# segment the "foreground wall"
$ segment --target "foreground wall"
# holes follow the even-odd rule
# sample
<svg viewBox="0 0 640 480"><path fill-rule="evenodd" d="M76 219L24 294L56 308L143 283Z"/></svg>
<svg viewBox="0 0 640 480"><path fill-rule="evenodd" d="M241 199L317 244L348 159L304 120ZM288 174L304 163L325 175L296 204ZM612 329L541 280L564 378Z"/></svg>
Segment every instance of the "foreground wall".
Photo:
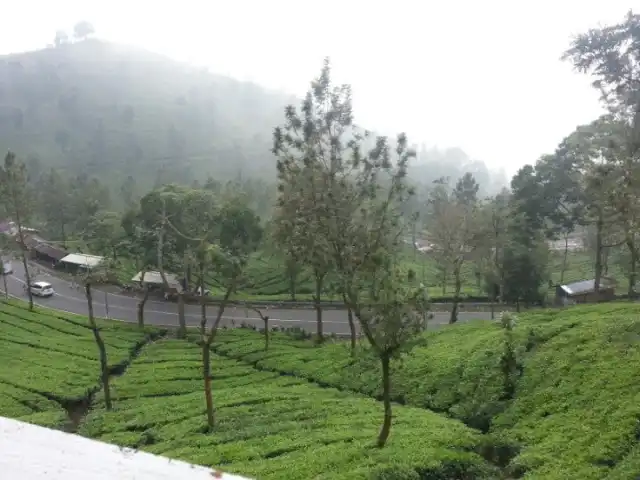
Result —
<svg viewBox="0 0 640 480"><path fill-rule="evenodd" d="M0 416L0 477L4 479L58 480L210 480L217 478L224 480L248 480L238 476L218 473L206 468L96 441L79 436L26 423Z"/></svg>

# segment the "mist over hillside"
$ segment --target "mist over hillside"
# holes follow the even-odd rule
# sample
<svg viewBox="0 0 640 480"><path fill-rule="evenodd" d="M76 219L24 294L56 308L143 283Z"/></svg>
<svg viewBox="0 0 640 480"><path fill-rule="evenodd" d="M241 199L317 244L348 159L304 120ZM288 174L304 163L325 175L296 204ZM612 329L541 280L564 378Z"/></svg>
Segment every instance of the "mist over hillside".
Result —
<svg viewBox="0 0 640 480"><path fill-rule="evenodd" d="M294 96L268 90L258 85L210 73L140 49L90 39L35 51L0 57L0 149L15 151L35 174L53 166L74 175L81 173L99 177L107 184L120 186L131 175L140 189L147 189L156 184L201 181L210 175L222 180L241 176L259 178L268 181L275 177L275 162L270 152L273 127L282 122L284 105L298 102ZM416 181L429 183L442 176L449 176L454 181L466 171L472 171L484 191L493 191L496 181L483 162L474 162L460 149L423 150L410 175ZM497 183L505 183L498 175Z"/></svg>

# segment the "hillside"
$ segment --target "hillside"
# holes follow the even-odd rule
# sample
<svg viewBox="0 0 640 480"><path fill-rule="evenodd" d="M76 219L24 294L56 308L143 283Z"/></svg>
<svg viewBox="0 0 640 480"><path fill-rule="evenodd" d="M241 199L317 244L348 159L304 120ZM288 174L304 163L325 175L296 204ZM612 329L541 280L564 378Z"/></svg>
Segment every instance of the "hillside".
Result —
<svg viewBox="0 0 640 480"><path fill-rule="evenodd" d="M281 121L284 106L296 99L258 86L190 67L153 53L95 40L88 40L33 52L0 57L0 149L12 149L32 161L37 158L42 166L64 167L69 170L85 169L88 174L99 175L107 172L120 182L130 175L150 187L154 182L202 180L203 172L216 174L220 178L234 176L239 172L255 174L273 173L274 165L269 153L272 127Z"/></svg>
<svg viewBox="0 0 640 480"><path fill-rule="evenodd" d="M261 334L247 329L219 331L212 363L212 380L218 423L213 433L205 433L199 348L193 342L173 340L164 331L138 331L131 325L105 322L101 324L111 358L114 410L105 412L97 378L97 356L84 317L48 311L29 313L21 302L0 305L0 359L6 367L0 373L0 415L79 432L90 437L259 478L328 478L393 480L427 478L436 480L518 478L545 480L636 480L640 474L640 385L636 380L640 356L640 306L613 304L544 311L519 316L514 331L519 373L514 395L506 395L500 365L504 334L496 323L483 322L447 327L426 334L422 343L393 366L392 381L395 401L394 424L388 446L381 450L372 446L380 418L378 365L363 343L355 359L340 341L320 347L297 338L298 333L273 333L268 352Z"/></svg>
<svg viewBox="0 0 640 480"><path fill-rule="evenodd" d="M34 177L49 167L59 167L76 176L80 171L99 178L117 191L128 176L134 177L141 194L155 184L203 182L209 174L221 180L242 176L269 180L275 177L275 163L271 153L273 128L283 121L283 106L299 102L295 97L186 65L148 51L92 39L36 51L0 57L0 150L12 149L25 160ZM493 179L483 162L472 162L459 148L440 153L433 149L428 152L421 151L419 161L411 175L417 181L430 184L435 178L425 166L434 163L438 174L456 179L468 170L476 173L484 191L495 190L504 179Z"/></svg>
<svg viewBox="0 0 640 480"><path fill-rule="evenodd" d="M505 335L495 322L478 322L439 329L426 334L424 344L396 363L392 379L396 402L438 412L487 433L487 444L500 447L487 452L497 463L505 465L505 478L522 478L540 480L637 480L640 475L640 386L636 378L640 363L640 306L625 304L609 304L523 314L516 320L515 341L520 373L512 400L505 394L500 364ZM364 349L354 361L345 345L337 343L316 349L311 342L295 340L284 333L272 338L269 352L263 352L261 335L245 330L225 331L215 351L224 357L242 361L263 370L302 378L328 387L336 387L377 398L381 390L377 361Z"/></svg>

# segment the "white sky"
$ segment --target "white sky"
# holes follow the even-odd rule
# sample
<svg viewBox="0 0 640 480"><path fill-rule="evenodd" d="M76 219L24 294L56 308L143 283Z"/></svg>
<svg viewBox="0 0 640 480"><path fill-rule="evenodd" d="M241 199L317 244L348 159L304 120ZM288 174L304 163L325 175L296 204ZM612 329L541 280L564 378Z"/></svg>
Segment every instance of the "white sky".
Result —
<svg viewBox="0 0 640 480"><path fill-rule="evenodd" d="M326 54L332 58L335 81L353 84L356 118L360 124L387 133L405 130L412 141L441 146L457 146L494 167L504 167L509 173L549 151L578 124L589 122L601 113L596 92L591 89L588 78L573 72L570 65L558 59L568 46L571 35L597 25L621 21L627 10L640 7L640 0L548 0L514 2L505 0L394 1L324 0L320 3L301 0L169 0L163 1L133 0L21 0L3 5L3 24L0 30L0 54L40 48L52 41L56 29L70 29L76 21L85 19L93 23L100 38L141 46L186 62L209 67L213 71L295 93L304 93Z"/></svg>

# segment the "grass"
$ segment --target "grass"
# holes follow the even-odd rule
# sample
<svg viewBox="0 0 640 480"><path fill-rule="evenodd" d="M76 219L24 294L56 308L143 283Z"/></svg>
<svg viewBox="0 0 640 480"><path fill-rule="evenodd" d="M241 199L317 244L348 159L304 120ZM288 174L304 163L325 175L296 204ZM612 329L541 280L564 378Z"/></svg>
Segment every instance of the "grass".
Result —
<svg viewBox="0 0 640 480"><path fill-rule="evenodd" d="M522 372L514 400L505 400L499 366L503 335L500 327L490 322L482 322L441 329L426 334L424 344L395 364L393 384L396 401L442 413L487 432L495 438L503 438L513 454L506 471L516 478L549 479L636 479L640 473L640 385L637 374L640 363L640 308L634 305L610 304L564 310L546 311L521 316L516 327L517 344ZM352 361L344 344L336 343L315 349L310 342L295 340L283 334L273 335L270 351L265 353L261 336L249 330L224 331L216 348L217 353L266 370L302 378L327 386L334 386L376 398L381 393L377 363L365 349Z"/></svg>

